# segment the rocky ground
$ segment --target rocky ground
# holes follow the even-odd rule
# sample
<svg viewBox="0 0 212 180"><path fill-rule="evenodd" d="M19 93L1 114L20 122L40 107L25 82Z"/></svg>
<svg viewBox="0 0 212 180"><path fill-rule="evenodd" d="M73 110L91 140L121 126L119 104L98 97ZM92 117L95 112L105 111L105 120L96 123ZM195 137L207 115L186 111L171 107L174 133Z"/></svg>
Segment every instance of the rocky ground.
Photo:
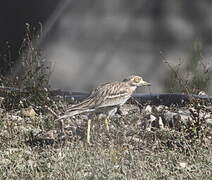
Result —
<svg viewBox="0 0 212 180"><path fill-rule="evenodd" d="M32 106L7 110L3 105L0 112L0 179L17 179L21 178L32 179L184 179L210 179L212 175L212 105L201 102L195 102L184 107L170 106L172 107L136 104L127 104L122 107L117 114L110 119L110 129L109 134L106 130L104 123L104 117L98 117L94 115L92 118L91 145L86 144L86 136L87 120L91 117L85 114L66 119L63 121L57 121L53 113L61 113L66 106L65 102L60 104L61 108L54 108L53 110L47 106L43 106L43 112L36 107Z"/></svg>

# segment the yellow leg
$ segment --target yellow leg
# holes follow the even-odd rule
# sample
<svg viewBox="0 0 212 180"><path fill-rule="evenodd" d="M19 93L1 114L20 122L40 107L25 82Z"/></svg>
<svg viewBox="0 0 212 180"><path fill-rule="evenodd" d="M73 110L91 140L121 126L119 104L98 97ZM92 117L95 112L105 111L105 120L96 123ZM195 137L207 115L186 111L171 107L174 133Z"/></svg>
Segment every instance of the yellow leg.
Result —
<svg viewBox="0 0 212 180"><path fill-rule="evenodd" d="M90 133L91 123L91 119L88 120L87 131L87 143L90 144Z"/></svg>
<svg viewBox="0 0 212 180"><path fill-rule="evenodd" d="M107 116L105 119L105 124L107 132L109 132L109 118Z"/></svg>

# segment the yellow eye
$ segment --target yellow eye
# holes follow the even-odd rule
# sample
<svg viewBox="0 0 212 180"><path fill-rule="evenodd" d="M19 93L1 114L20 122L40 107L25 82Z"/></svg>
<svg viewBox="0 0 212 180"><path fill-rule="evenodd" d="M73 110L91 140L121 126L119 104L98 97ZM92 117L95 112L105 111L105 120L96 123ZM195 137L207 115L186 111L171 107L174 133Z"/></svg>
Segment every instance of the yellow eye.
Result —
<svg viewBox="0 0 212 180"><path fill-rule="evenodd" d="M133 78L133 80L135 83L139 83L141 80L141 78L137 76Z"/></svg>

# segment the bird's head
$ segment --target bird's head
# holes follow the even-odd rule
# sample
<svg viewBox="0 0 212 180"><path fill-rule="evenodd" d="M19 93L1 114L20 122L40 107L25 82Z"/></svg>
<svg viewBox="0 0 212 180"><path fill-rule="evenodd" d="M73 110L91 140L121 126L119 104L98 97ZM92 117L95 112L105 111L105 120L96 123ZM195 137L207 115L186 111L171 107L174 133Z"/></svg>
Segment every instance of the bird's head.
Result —
<svg viewBox="0 0 212 180"><path fill-rule="evenodd" d="M143 78L139 76L133 75L131 76L130 76L124 79L123 82L127 82L132 86L150 86L151 84L143 80Z"/></svg>

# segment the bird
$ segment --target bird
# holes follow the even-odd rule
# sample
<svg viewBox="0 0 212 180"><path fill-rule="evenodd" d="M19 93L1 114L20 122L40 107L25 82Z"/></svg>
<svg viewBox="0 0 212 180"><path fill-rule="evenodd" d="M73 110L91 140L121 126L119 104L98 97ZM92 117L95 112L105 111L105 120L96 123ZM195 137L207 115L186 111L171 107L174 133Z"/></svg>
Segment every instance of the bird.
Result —
<svg viewBox="0 0 212 180"><path fill-rule="evenodd" d="M108 119L117 111L118 107L119 107L125 103L131 96L138 86L150 86L151 84L143 80L142 76L132 75L126 78L122 81L116 81L103 84L100 85L96 87L86 99L79 103L75 104L69 105L63 116L59 117L59 119L62 119L70 117L76 115L84 113L98 113L102 112L106 113L107 117L105 119L105 123L107 131L109 131ZM87 143L90 144L90 136L91 120L89 117L88 121L87 130Z"/></svg>

